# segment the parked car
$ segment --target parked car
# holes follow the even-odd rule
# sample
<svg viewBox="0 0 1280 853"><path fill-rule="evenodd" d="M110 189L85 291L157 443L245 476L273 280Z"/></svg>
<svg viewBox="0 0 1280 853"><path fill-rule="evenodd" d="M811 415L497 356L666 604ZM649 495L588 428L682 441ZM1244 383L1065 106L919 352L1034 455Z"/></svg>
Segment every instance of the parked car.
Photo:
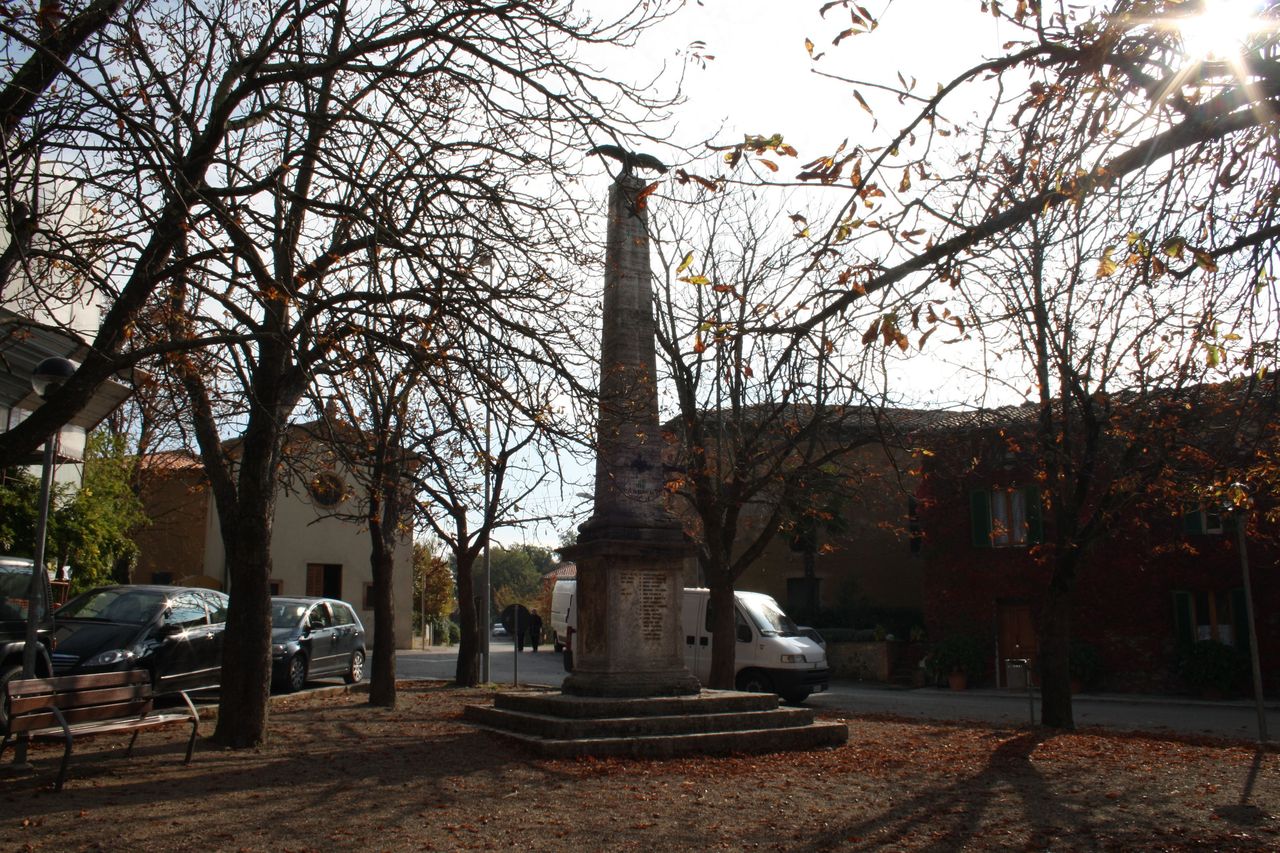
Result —
<svg viewBox="0 0 1280 853"><path fill-rule="evenodd" d="M209 589L154 585L117 585L97 588L73 597L55 611L53 666L56 675L85 674L138 668L148 670L156 694L213 688L219 686L228 597L224 593Z"/></svg>
<svg viewBox="0 0 1280 853"><path fill-rule="evenodd" d="M504 637L508 635L508 631L502 622L494 622L491 631L493 637Z"/></svg>
<svg viewBox="0 0 1280 853"><path fill-rule="evenodd" d="M349 685L363 679L366 654L364 627L351 606L341 600L309 597L273 597L271 606L273 642L273 680L278 688L285 691L299 691L309 678L341 675Z"/></svg>
<svg viewBox="0 0 1280 853"><path fill-rule="evenodd" d="M32 573L33 560L0 555L0 692L6 683L21 676L23 669L23 653L26 641L29 589ZM49 588L46 584L44 604L37 618L37 636L40 643L35 665L35 675L49 676L51 667L48 651L53 625L48 604ZM0 733L7 731L7 711L0 704ZM47 582L47 573L41 573L41 577Z"/></svg>
<svg viewBox="0 0 1280 853"><path fill-rule="evenodd" d="M827 646L825 639L817 629L809 626L798 626L797 629L799 634L811 640L825 650Z"/></svg>

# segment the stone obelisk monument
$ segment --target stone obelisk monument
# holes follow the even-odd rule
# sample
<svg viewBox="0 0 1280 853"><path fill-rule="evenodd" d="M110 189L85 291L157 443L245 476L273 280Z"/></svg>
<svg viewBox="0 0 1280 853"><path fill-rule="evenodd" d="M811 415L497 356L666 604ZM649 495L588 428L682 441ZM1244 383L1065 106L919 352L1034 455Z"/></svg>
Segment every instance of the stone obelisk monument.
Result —
<svg viewBox="0 0 1280 853"><path fill-rule="evenodd" d="M655 336L647 212L636 198L646 183L630 173L633 166L661 168L652 158L615 151L600 151L623 161L623 171L610 188L606 253L594 514L579 529L578 543L565 554L577 563L577 631L573 673L564 680L562 691L568 695L603 697L687 696L699 693L699 683L684 665L681 614L683 581L682 560L692 552L679 524L666 508L656 383Z"/></svg>

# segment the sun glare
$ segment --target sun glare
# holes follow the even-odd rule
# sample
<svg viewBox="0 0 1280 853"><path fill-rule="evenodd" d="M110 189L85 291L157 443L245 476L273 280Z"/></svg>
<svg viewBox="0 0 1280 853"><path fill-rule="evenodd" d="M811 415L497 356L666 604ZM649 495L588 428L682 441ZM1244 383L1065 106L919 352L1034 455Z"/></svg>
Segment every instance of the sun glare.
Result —
<svg viewBox="0 0 1280 853"><path fill-rule="evenodd" d="M1228 60L1238 56L1243 45L1264 23L1258 18L1259 2L1255 0L1206 0L1204 12L1179 23L1179 29L1185 54L1190 58L1208 60Z"/></svg>

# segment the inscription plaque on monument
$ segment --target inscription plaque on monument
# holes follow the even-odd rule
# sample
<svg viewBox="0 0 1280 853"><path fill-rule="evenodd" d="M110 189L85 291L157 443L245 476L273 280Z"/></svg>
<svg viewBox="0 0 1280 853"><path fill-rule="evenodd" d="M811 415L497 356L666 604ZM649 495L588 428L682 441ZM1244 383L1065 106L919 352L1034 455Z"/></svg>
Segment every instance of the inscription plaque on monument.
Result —
<svg viewBox="0 0 1280 853"><path fill-rule="evenodd" d="M665 621L672 604L668 578L666 573L631 570L619 572L618 582L622 599L628 603L638 622L638 637L645 644L662 642Z"/></svg>

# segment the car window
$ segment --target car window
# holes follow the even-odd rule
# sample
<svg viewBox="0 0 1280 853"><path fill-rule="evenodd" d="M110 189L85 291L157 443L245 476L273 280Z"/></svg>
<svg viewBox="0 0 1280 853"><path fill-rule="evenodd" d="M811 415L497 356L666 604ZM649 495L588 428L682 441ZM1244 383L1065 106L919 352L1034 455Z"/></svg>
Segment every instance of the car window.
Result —
<svg viewBox="0 0 1280 853"><path fill-rule="evenodd" d="M226 596L216 592L210 591L203 594L208 610L210 624L220 624L225 623L228 600Z"/></svg>
<svg viewBox="0 0 1280 853"><path fill-rule="evenodd" d="M308 625L312 630L330 627L332 623L327 607L324 603L319 603L313 607L311 611L308 615Z"/></svg>
<svg viewBox="0 0 1280 853"><path fill-rule="evenodd" d="M164 624L184 627L189 627L206 624L207 618L203 597L191 592L177 594L171 599L164 618Z"/></svg>
<svg viewBox="0 0 1280 853"><path fill-rule="evenodd" d="M57 611L57 619L94 619L139 625L149 623L164 603L164 594L151 590L140 590L128 587L113 587L90 591L70 600Z"/></svg>
<svg viewBox="0 0 1280 853"><path fill-rule="evenodd" d="M355 619L350 607L346 603L330 602L333 617L335 625L347 625L354 624Z"/></svg>
<svg viewBox="0 0 1280 853"><path fill-rule="evenodd" d="M0 620L21 620L26 618L28 609L28 592L32 574L31 568L18 566L0 566Z"/></svg>
<svg viewBox="0 0 1280 853"><path fill-rule="evenodd" d="M272 628L294 628L302 621L306 608L304 604L277 602L272 604Z"/></svg>
<svg viewBox="0 0 1280 853"><path fill-rule="evenodd" d="M738 642L751 642L753 638L752 633L743 615L739 609L735 606L735 628L736 638ZM712 633L713 629L713 609L710 601L708 600L706 608L705 623L705 629L708 634Z"/></svg>

